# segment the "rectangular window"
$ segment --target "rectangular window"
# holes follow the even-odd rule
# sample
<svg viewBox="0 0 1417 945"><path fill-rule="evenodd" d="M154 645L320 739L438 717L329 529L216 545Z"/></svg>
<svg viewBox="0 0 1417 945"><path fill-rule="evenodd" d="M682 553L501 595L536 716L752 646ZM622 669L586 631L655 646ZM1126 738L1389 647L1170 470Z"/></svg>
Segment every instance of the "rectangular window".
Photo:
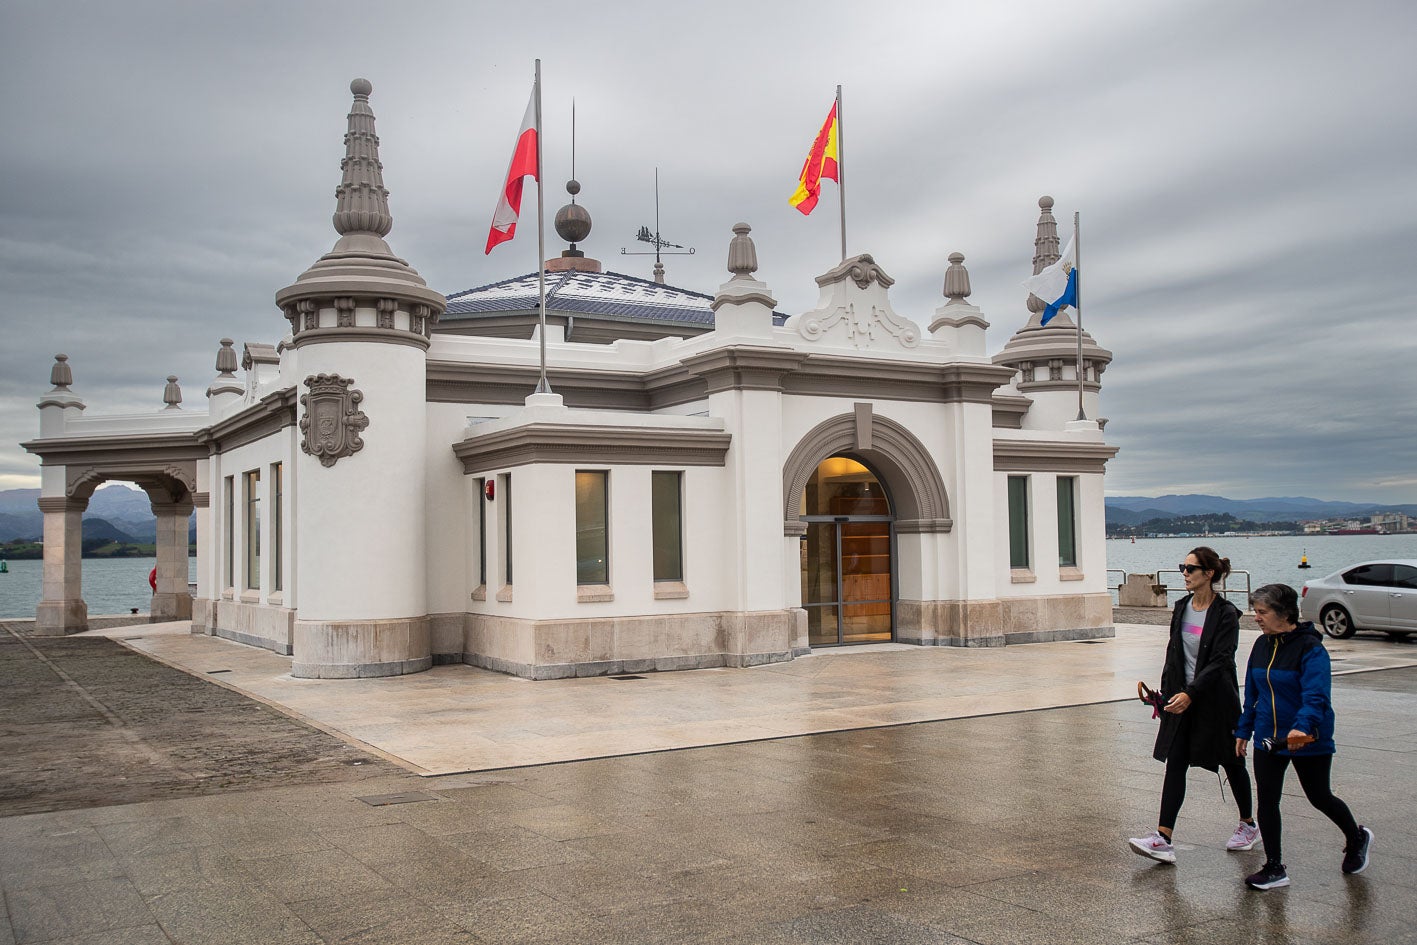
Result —
<svg viewBox="0 0 1417 945"><path fill-rule="evenodd" d="M235 506L234 487L234 477L229 476L224 478L224 518L223 527L225 534L224 561L224 569L225 587L233 588L235 584L234 575L234 510Z"/></svg>
<svg viewBox="0 0 1417 945"><path fill-rule="evenodd" d="M1076 540L1076 477L1058 476L1057 481L1057 497L1059 560L1060 567L1077 567Z"/></svg>
<svg viewBox="0 0 1417 945"><path fill-rule="evenodd" d="M1028 569L1030 565L1029 545L1028 484L1028 476L1008 476L1009 539L1010 555L1010 568L1015 569Z"/></svg>
<svg viewBox="0 0 1417 945"><path fill-rule="evenodd" d="M245 568L245 587L249 589L260 589L260 500L259 493L260 473L258 469L243 473L244 528Z"/></svg>
<svg viewBox="0 0 1417 945"><path fill-rule="evenodd" d="M608 471L576 471L575 478L577 585L609 585L608 558Z"/></svg>
<svg viewBox="0 0 1417 945"><path fill-rule="evenodd" d="M657 582L683 582L681 472L654 471L652 475L652 523L653 579Z"/></svg>
<svg viewBox="0 0 1417 945"><path fill-rule="evenodd" d="M476 480L477 492L478 523L479 543L478 548L479 562L478 566L479 586L485 587L487 583L487 574L486 561L487 553L486 512L486 478L479 478Z"/></svg>
<svg viewBox="0 0 1417 945"><path fill-rule="evenodd" d="M271 516L272 540L272 590L283 591L283 468L280 462L271 465L271 477L270 486L272 502Z"/></svg>
<svg viewBox="0 0 1417 945"><path fill-rule="evenodd" d="M512 555L513 551L511 473L499 475L502 507L502 553L503 585L512 585L513 581Z"/></svg>

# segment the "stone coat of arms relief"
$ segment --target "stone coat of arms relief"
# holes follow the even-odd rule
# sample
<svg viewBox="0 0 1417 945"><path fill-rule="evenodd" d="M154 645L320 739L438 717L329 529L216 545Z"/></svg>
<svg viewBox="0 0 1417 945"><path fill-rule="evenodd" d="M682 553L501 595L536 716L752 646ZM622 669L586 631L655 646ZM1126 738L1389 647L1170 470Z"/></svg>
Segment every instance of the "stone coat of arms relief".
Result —
<svg viewBox="0 0 1417 945"><path fill-rule="evenodd" d="M331 467L342 457L349 456L363 448L364 444L359 434L370 424L367 416L357 408L363 399L362 391L352 389L353 380L339 375L322 373L304 379L309 392L299 398L305 414L300 419L303 452L318 458L323 466Z"/></svg>

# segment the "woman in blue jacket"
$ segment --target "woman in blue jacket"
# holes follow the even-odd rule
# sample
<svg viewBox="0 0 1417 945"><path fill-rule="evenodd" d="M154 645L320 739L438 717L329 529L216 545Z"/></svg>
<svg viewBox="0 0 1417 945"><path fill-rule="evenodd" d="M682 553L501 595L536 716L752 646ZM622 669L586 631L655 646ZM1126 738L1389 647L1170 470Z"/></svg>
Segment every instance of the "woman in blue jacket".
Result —
<svg viewBox="0 0 1417 945"><path fill-rule="evenodd" d="M1266 856L1264 867L1244 880L1251 889L1265 890L1290 885L1282 857L1280 802L1286 770L1292 762L1308 801L1343 830L1346 842L1342 873L1356 874L1366 870L1373 832L1357 823L1347 805L1332 793L1330 782L1335 718L1330 699L1331 665L1322 638L1311 622L1298 623L1298 594L1286 584L1268 584L1251 595L1251 606L1263 635L1254 644L1247 667L1243 709L1235 730L1235 754L1243 758L1252 735L1256 742L1254 769L1258 801L1258 820Z"/></svg>

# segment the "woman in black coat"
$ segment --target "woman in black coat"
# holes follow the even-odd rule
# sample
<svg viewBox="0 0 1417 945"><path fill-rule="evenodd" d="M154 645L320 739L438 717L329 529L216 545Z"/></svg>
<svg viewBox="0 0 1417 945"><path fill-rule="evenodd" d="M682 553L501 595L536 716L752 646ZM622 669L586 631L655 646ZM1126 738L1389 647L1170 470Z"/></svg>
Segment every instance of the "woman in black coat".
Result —
<svg viewBox="0 0 1417 945"><path fill-rule="evenodd" d="M1158 827L1151 835L1128 840L1135 853L1166 863L1176 862L1172 831L1184 800L1188 769L1195 765L1214 772L1224 767L1238 805L1241 821L1226 846L1231 851L1251 850L1260 835L1253 819L1251 784L1243 759L1235 754L1234 727L1241 710L1235 663L1239 632L1239 610L1215 592L1215 586L1230 572L1230 564L1209 547L1195 548L1180 567L1189 594L1177 603L1172 616L1170 635L1161 682L1161 696L1165 701L1153 755L1166 764Z"/></svg>

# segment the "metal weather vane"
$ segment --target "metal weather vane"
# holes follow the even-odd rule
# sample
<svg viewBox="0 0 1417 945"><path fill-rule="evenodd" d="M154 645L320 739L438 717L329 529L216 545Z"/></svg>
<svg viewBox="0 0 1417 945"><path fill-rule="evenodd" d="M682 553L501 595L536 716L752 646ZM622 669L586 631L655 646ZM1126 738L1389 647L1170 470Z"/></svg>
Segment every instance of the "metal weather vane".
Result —
<svg viewBox="0 0 1417 945"><path fill-rule="evenodd" d="M663 282L664 268L661 261L661 255L693 255L697 251L693 248L673 243L663 238L659 229L659 192L658 167L655 171L655 224L653 232L646 226L640 226L635 238L639 242L646 243L654 247L655 265L655 282ZM622 246L621 255L652 255L648 252L633 252ZM668 250L678 250L681 252L673 252Z"/></svg>

